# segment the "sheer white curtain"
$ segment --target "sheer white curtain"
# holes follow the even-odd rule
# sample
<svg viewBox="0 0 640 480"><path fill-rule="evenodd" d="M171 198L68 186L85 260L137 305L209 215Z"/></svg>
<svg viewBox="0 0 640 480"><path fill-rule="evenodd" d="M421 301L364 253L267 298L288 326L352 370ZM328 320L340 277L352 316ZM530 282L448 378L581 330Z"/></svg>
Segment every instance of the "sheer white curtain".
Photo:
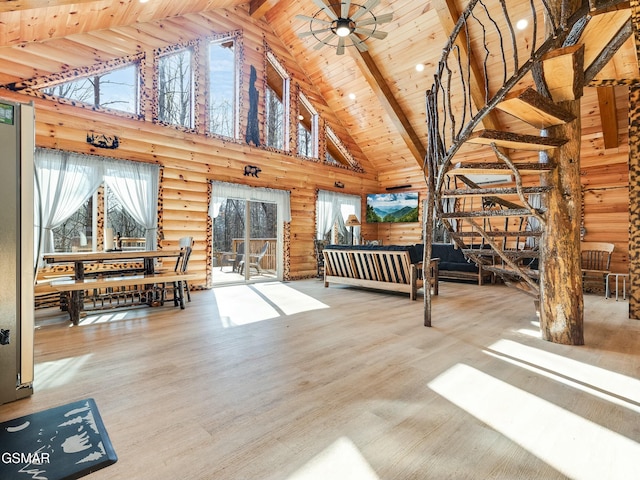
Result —
<svg viewBox="0 0 640 480"><path fill-rule="evenodd" d="M212 197L209 206L209 216L215 219L218 215L220 207L223 201L228 198L262 202L276 203L278 218L287 223L291 220L290 203L290 194L288 191L265 188L259 188L223 182L212 181Z"/></svg>
<svg viewBox="0 0 640 480"><path fill-rule="evenodd" d="M53 150L37 149L35 155L35 168L39 190L40 203L35 208L36 228L41 231L42 244L41 253L49 253L54 252L53 229L60 225L74 213L89 199L102 183L102 168L98 162L87 162L86 156Z"/></svg>
<svg viewBox="0 0 640 480"><path fill-rule="evenodd" d="M118 199L125 210L132 216L134 220L145 228L146 249L151 250L157 250L157 244L156 238L157 232L157 203L159 184L159 167L155 165L137 162L110 160L104 162L105 171L104 176L104 181Z"/></svg>
<svg viewBox="0 0 640 480"><path fill-rule="evenodd" d="M361 196L344 194L330 191L319 190L316 211L317 227L316 238L322 240L337 221L340 232L345 237L350 233L344 223L350 214L355 214L361 222ZM354 238L360 238L360 226L354 228Z"/></svg>

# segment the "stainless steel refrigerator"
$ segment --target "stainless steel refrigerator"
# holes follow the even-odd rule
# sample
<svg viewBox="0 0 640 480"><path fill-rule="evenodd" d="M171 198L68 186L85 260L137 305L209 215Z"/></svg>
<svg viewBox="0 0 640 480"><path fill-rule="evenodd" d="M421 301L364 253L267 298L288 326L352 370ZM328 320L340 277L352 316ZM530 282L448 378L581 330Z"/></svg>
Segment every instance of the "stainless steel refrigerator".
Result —
<svg viewBox="0 0 640 480"><path fill-rule="evenodd" d="M33 394L34 358L34 256L34 156L35 142L33 105L14 103L0 99L0 310L0 405Z"/></svg>

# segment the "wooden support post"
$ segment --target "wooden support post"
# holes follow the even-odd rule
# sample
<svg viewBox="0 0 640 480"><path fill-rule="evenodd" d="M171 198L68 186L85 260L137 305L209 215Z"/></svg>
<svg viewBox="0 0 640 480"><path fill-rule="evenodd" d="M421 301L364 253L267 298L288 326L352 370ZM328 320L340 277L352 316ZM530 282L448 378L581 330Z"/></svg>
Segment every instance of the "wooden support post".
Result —
<svg viewBox="0 0 640 480"><path fill-rule="evenodd" d="M629 282L630 286L629 307L629 318L634 319L640 319L640 112L635 108L630 108L629 116L629 224ZM640 85L631 85L629 95L629 106L637 106L640 99Z"/></svg>
<svg viewBox="0 0 640 480"><path fill-rule="evenodd" d="M580 148L581 138L580 99L562 102L561 106L575 115L575 120L566 124L549 128L546 133L550 136L566 138L570 141L549 155L558 167L549 174L549 182L553 187L547 196L547 226L541 239L540 250L541 263L540 280L540 325L543 338L551 342L572 345L584 345L583 320L583 301L580 250L581 191L580 174Z"/></svg>

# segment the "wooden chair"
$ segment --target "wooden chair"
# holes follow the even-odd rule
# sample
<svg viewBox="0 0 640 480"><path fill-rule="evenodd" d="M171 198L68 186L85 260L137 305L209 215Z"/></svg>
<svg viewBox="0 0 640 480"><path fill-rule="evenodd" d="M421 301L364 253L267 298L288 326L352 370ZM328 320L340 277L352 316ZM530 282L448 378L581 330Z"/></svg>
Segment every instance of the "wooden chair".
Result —
<svg viewBox="0 0 640 480"><path fill-rule="evenodd" d="M583 290L588 291L598 290L602 288L606 290L606 286L607 276L610 272L610 268L611 256L614 249L614 244L603 242L581 242L581 262L583 285Z"/></svg>
<svg viewBox="0 0 640 480"><path fill-rule="evenodd" d="M263 246L259 253L255 255L249 254L249 268L254 267L259 275L261 272L261 266L260 264L269 247L269 242L267 241ZM245 262L244 257L239 263L239 268L240 274L244 274L244 268Z"/></svg>

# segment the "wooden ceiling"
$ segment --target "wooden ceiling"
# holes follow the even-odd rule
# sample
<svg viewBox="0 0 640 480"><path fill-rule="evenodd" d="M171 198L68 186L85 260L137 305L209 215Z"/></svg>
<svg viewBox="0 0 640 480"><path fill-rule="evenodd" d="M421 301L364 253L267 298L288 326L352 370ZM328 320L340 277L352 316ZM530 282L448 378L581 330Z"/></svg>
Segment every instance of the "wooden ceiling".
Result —
<svg viewBox="0 0 640 480"><path fill-rule="evenodd" d="M316 44L312 37L300 39L297 34L308 29L308 22L296 19L297 14L312 15L320 9L312 0L209 0L150 0L144 4L138 0L16 0L0 3L0 86L94 64L193 39L194 35L211 36L210 20L233 12L233 16L244 15L248 22L266 22L315 86L381 178L387 173L402 170L416 170L423 157L426 145L425 92L430 88L437 63L456 17L466 4L464 0L382 0L373 10L376 15L393 13L393 20L379 27L390 34L384 39L368 39L366 53L351 47L341 57L330 47L314 48ZM630 39L602 73L601 78L639 78L634 41ZM416 64L424 64L424 71L416 72Z"/></svg>

